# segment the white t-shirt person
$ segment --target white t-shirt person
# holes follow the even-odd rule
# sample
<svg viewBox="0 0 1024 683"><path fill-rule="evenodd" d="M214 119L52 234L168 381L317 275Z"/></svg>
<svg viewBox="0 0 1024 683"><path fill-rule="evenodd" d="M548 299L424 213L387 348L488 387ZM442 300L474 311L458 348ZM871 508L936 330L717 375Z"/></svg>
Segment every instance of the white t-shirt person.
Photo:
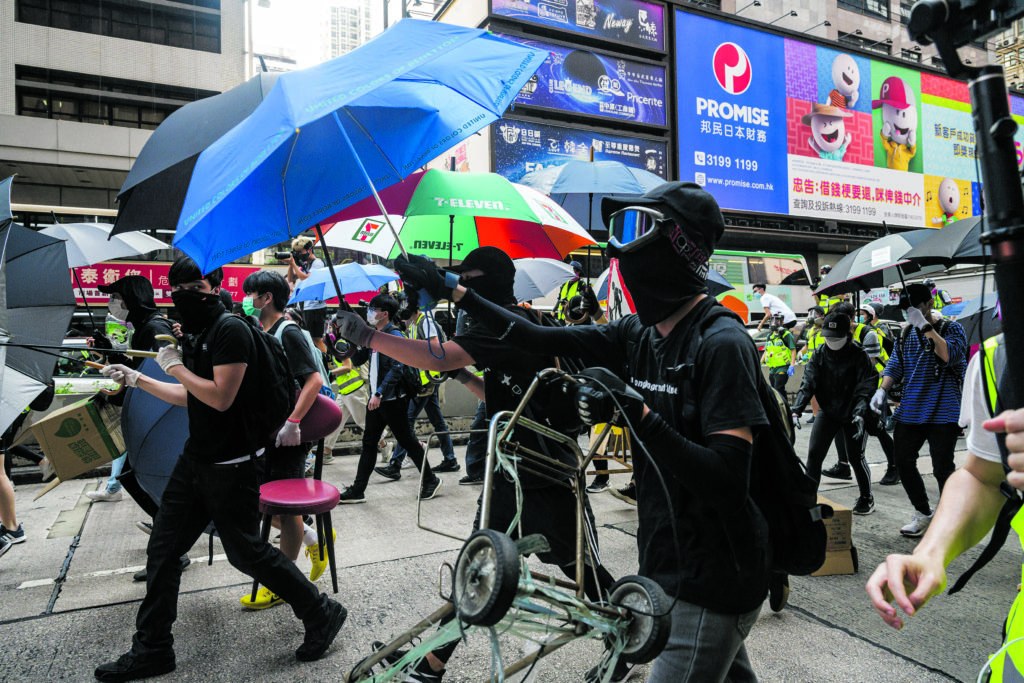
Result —
<svg viewBox="0 0 1024 683"><path fill-rule="evenodd" d="M977 353L969 362L965 375L959 421L960 426L967 429L966 447L969 452L982 459L993 462L1001 462L1001 456L995 434L984 429L981 424L991 417L987 399L986 384L981 367L982 353Z"/></svg>
<svg viewBox="0 0 1024 683"><path fill-rule="evenodd" d="M761 289L760 304L766 312L762 324L766 321L770 321L772 317L781 316L783 321L783 325L791 328L797 319L793 311L777 296L770 294ZM759 323L759 330L761 326Z"/></svg>

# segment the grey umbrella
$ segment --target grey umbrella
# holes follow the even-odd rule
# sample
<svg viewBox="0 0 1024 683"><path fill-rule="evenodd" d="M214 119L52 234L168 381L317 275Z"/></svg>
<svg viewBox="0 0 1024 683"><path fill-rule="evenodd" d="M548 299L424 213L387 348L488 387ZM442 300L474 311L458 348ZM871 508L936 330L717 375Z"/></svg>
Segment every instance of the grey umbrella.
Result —
<svg viewBox="0 0 1024 683"><path fill-rule="evenodd" d="M937 230L931 230L929 235L905 254L903 258L919 266L938 265L949 267L959 264L984 264L990 261L990 254L983 252L979 237L986 229L983 216L973 216L955 222Z"/></svg>
<svg viewBox="0 0 1024 683"><path fill-rule="evenodd" d="M922 274L944 270L945 266L929 266L922 268L906 261L905 254L933 233L930 228L890 234L875 240L849 254L838 262L814 293L830 295L869 290L900 282L906 274L913 272Z"/></svg>
<svg viewBox="0 0 1024 683"><path fill-rule="evenodd" d="M978 344L1002 331L1002 322L997 315L998 303L998 296L993 292L980 297L976 298L965 303L956 320L964 329L968 344L972 346Z"/></svg>

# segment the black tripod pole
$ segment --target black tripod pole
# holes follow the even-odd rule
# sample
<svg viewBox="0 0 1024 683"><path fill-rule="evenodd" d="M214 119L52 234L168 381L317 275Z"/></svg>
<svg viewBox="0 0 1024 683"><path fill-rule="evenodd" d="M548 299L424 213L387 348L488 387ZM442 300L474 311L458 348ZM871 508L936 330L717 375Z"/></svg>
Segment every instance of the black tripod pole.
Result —
<svg viewBox="0 0 1024 683"><path fill-rule="evenodd" d="M97 329L95 320L92 311L81 283L76 269L72 267L72 272L74 275L75 281L82 296L83 304L87 311L94 334L95 334Z"/></svg>
<svg viewBox="0 0 1024 683"><path fill-rule="evenodd" d="M328 246L326 244L320 224L318 222L315 226L315 230L322 247L326 264L329 271L339 300L339 308L344 310L351 311L351 308L345 300L333 265Z"/></svg>

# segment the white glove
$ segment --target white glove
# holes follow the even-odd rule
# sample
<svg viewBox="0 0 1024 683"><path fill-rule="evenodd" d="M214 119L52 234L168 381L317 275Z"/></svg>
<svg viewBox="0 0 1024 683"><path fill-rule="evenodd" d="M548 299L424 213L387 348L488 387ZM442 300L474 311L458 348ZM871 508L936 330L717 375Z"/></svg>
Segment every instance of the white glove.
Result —
<svg viewBox="0 0 1024 683"><path fill-rule="evenodd" d="M870 400L869 405L872 411L878 414L881 414L887 399L887 391L882 388L878 388Z"/></svg>
<svg viewBox="0 0 1024 683"><path fill-rule="evenodd" d="M157 352L156 361L164 372L168 374L171 368L178 365L183 365L183 360L181 351L172 345L163 347Z"/></svg>
<svg viewBox="0 0 1024 683"><path fill-rule="evenodd" d="M301 436L300 423L288 420L280 429L276 437L275 445L278 447L298 446L301 442Z"/></svg>
<svg viewBox="0 0 1024 683"><path fill-rule="evenodd" d="M910 307L906 313L906 317L909 324L920 330L922 328L929 323L925 317L917 307Z"/></svg>
<svg viewBox="0 0 1024 683"><path fill-rule="evenodd" d="M131 387L136 387L138 379L141 373L122 364L113 364L105 366L101 369L101 374L121 384Z"/></svg>

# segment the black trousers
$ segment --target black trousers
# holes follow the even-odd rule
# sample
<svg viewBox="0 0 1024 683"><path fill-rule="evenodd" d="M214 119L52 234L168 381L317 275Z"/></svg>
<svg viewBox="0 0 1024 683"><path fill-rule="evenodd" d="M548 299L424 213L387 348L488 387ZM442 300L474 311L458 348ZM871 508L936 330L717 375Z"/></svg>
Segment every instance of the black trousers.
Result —
<svg viewBox="0 0 1024 683"><path fill-rule="evenodd" d="M884 412L882 416L871 413L865 419L865 432L869 435L877 438L881 446L886 459L888 468L896 468L894 445L893 439L884 428ZM843 440L836 441L840 464L849 464L849 458L845 448L845 444ZM867 440L862 441L862 447L866 450Z"/></svg>
<svg viewBox="0 0 1024 683"><path fill-rule="evenodd" d="M896 421L893 434L896 462L904 489L910 501L918 512L928 515L931 509L926 488L917 467L917 459L924 442L928 442L933 468L933 473L939 485L940 495L946 481L955 470L954 453L960 427L955 423L946 423L912 424Z"/></svg>
<svg viewBox="0 0 1024 683"><path fill-rule="evenodd" d="M133 646L135 653L144 656L170 653L173 648L172 626L177 614L177 602L182 570L179 558L190 549L212 520L215 525L229 562L238 570L254 578L286 601L300 620L314 622L325 612L327 599L282 552L260 539L258 506L262 459L227 465L199 462L183 455L178 460L164 492L147 548L147 591L138 611Z"/></svg>
<svg viewBox="0 0 1024 683"><path fill-rule="evenodd" d="M398 398L381 402L377 410L367 410L362 440L362 449L353 486L359 492L364 492L376 461L378 444L385 427L389 427L399 445L403 447L418 469L426 468L425 481L432 481L434 476L430 467L424 458L424 452L414 432L408 416L409 398Z"/></svg>
<svg viewBox="0 0 1024 683"><path fill-rule="evenodd" d="M865 457L863 444L864 436L859 440L854 440L855 426L848 420L841 420L820 410L814 421L810 437L807 464L807 473L820 484L822 464L834 439L844 442L848 454L853 455L852 469L858 484L861 496L871 496L870 472Z"/></svg>

